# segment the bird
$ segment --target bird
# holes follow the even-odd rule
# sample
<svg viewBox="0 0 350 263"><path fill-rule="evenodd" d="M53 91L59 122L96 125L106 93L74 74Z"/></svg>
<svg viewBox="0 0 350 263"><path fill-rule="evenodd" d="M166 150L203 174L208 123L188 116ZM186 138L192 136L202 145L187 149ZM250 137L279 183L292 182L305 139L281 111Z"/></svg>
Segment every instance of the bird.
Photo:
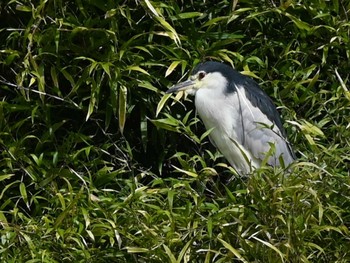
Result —
<svg viewBox="0 0 350 263"><path fill-rule="evenodd" d="M251 78L240 73L230 66L221 62L211 61L207 61L199 64L195 67L189 79L175 85L166 91L166 93L175 93L182 91L194 96L195 109L207 130L211 130L209 134L210 141L223 155L238 174L245 175L251 174L255 170L265 164L275 167L278 166L287 167L294 161L296 157L288 140L279 114L275 105L272 100L258 84Z"/></svg>

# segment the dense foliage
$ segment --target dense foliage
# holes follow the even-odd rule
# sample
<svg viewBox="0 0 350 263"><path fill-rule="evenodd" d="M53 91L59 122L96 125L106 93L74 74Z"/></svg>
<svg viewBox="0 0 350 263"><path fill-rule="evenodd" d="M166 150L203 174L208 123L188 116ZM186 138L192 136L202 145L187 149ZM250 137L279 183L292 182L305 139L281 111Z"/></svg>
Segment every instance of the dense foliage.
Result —
<svg viewBox="0 0 350 263"><path fill-rule="evenodd" d="M350 256L350 93L348 89L350 73L350 2L337 0L276 1L242 0L212 2L203 0L183 1L54 0L4 0L0 5L0 262L302 262L350 262ZM291 168L291 174L280 168L263 167L248 178L239 178L210 143L202 124L196 115L191 98L174 101L163 93L197 64L205 60L223 61L255 79L279 107L289 138L299 159Z"/></svg>

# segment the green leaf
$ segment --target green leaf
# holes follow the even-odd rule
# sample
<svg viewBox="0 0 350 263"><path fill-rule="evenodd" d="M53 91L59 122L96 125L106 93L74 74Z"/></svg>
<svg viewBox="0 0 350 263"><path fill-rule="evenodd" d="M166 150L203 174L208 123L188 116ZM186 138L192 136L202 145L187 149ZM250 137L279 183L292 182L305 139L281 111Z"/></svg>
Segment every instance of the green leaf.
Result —
<svg viewBox="0 0 350 263"><path fill-rule="evenodd" d="M156 127L167 130L175 132L180 132L178 127L178 123L173 121L174 120L166 119L158 119L156 120L150 120Z"/></svg>
<svg viewBox="0 0 350 263"><path fill-rule="evenodd" d="M118 98L119 97L118 115L119 119L119 129L121 133L123 133L125 125L126 119L126 107L127 93L127 89L124 85L120 86L119 94Z"/></svg>
<svg viewBox="0 0 350 263"><path fill-rule="evenodd" d="M113 8L115 9L111 9L106 12L104 18L105 16L105 20L106 19L110 18L114 16L118 13L118 9L117 9Z"/></svg>
<svg viewBox="0 0 350 263"><path fill-rule="evenodd" d="M309 24L294 16L288 13L284 13L285 15L286 16L291 19L296 26L300 29L308 31L312 30L311 29L311 28Z"/></svg>
<svg viewBox="0 0 350 263"><path fill-rule="evenodd" d="M176 61L172 62L170 66L168 68L165 74L165 78L166 77L172 73L181 62L182 61Z"/></svg>
<svg viewBox="0 0 350 263"><path fill-rule="evenodd" d="M161 99L158 104L157 106L156 113L156 117L157 117L163 108L166 102L171 96L173 94L165 94Z"/></svg>
<svg viewBox="0 0 350 263"><path fill-rule="evenodd" d="M172 190L170 190L169 189L167 198L169 206L169 210L172 211L174 198L175 192Z"/></svg>
<svg viewBox="0 0 350 263"><path fill-rule="evenodd" d="M79 191L74 198L67 207L67 208L62 211L57 217L54 223L54 228L56 228L57 229L62 223L65 218L66 220L67 215L72 212L73 207L75 207L81 195L83 190L83 186L82 186Z"/></svg>
<svg viewBox="0 0 350 263"><path fill-rule="evenodd" d="M146 113L144 108L141 108L140 119L141 119L140 124L141 138L144 151L147 151L148 135L148 125Z"/></svg>
<svg viewBox="0 0 350 263"><path fill-rule="evenodd" d="M345 97L350 101L350 92L346 86L343 80L339 74L337 68L335 69L335 73L339 81L344 92Z"/></svg>
<svg viewBox="0 0 350 263"><path fill-rule="evenodd" d="M213 222L211 218L208 218L207 223L207 229L209 238L212 238L213 230Z"/></svg>
<svg viewBox="0 0 350 263"><path fill-rule="evenodd" d="M102 62L100 63L103 69L107 74L109 77L110 79L111 77L110 68L112 65L112 63L108 63L110 62L106 63Z"/></svg>
<svg viewBox="0 0 350 263"><path fill-rule="evenodd" d="M65 78L69 81L72 87L75 87L75 82L73 78L68 72L67 70L63 69L62 68L61 72Z"/></svg>
<svg viewBox="0 0 350 263"><path fill-rule="evenodd" d="M172 20L181 19L189 19L202 16L204 14L200 12L185 12L183 13L178 13L176 17L172 17Z"/></svg>
<svg viewBox="0 0 350 263"><path fill-rule="evenodd" d="M150 75L147 71L138 66L129 66L131 67L127 67L126 70L134 71L138 71L147 75Z"/></svg>
<svg viewBox="0 0 350 263"><path fill-rule="evenodd" d="M158 92L158 89L152 85L149 81L144 80L140 80L142 81L138 83L139 88L140 87L145 88L154 92Z"/></svg>
<svg viewBox="0 0 350 263"><path fill-rule="evenodd" d="M176 262L184 262L188 261L186 259L186 252L189 256L191 251L190 248L191 244L192 246L193 240L189 240L183 247L180 252L178 256L178 258Z"/></svg>
<svg viewBox="0 0 350 263"><path fill-rule="evenodd" d="M237 259L245 263L248 263L248 261L240 254L238 250L234 248L228 243L222 239L220 238L217 239L224 245L225 249L226 248L235 255Z"/></svg>
<svg viewBox="0 0 350 263"><path fill-rule="evenodd" d="M300 120L300 122L292 121L287 121L290 123L299 127L304 133L304 134L308 134L311 135L324 137L325 136L321 129L309 122L305 120Z"/></svg>
<svg viewBox="0 0 350 263"><path fill-rule="evenodd" d="M28 196L27 195L26 185L22 182L21 181L19 188L20 188L20 192L24 202L25 202L28 208L29 208Z"/></svg>
<svg viewBox="0 0 350 263"><path fill-rule="evenodd" d="M17 10L25 12L32 12L32 8L29 7L24 5L16 5L16 10Z"/></svg>
<svg viewBox="0 0 350 263"><path fill-rule="evenodd" d="M211 132L216 128L214 127L208 130L202 134L199 140L200 140L201 143L205 138L209 136Z"/></svg>
<svg viewBox="0 0 350 263"><path fill-rule="evenodd" d="M273 245L270 243L260 239L255 236L252 238L260 242L268 247L272 249L276 252L277 252L281 259L281 262L284 262L284 257L285 257L283 253Z"/></svg>
<svg viewBox="0 0 350 263"><path fill-rule="evenodd" d="M128 253L132 253L130 254L137 253L144 253L149 252L149 249L145 248L137 247L132 247L126 246L128 247L125 247Z"/></svg>
<svg viewBox="0 0 350 263"><path fill-rule="evenodd" d="M14 181L5 185L2 190L0 196L0 200L2 199L7 190L13 186L14 185L20 182L21 181L18 180Z"/></svg>
<svg viewBox="0 0 350 263"><path fill-rule="evenodd" d="M227 21L229 17L227 16L223 16L219 17L216 17L210 20L205 23L204 24L202 27L206 27L210 26L215 25L222 22L223 21Z"/></svg>
<svg viewBox="0 0 350 263"><path fill-rule="evenodd" d="M144 0L144 1L151 12L157 17L161 16L156 10L153 6L149 0Z"/></svg>
<svg viewBox="0 0 350 263"><path fill-rule="evenodd" d="M13 174L4 174L6 175L1 175L0 177L0 181L2 181L10 178L15 175Z"/></svg>
<svg viewBox="0 0 350 263"><path fill-rule="evenodd" d="M86 121L88 120L93 112L97 101L96 92L93 90L96 88L96 84L92 84L91 93L90 99L88 107L88 111L86 117ZM95 88L93 87L94 85L95 87Z"/></svg>
<svg viewBox="0 0 350 263"><path fill-rule="evenodd" d="M55 87L58 88L59 88L59 83L57 73L55 67L51 67L50 72L51 77L53 81Z"/></svg>
<svg viewBox="0 0 350 263"><path fill-rule="evenodd" d="M173 166L177 171L185 174L191 177L196 178L198 177L198 174L193 172L187 171L174 166Z"/></svg>
<svg viewBox="0 0 350 263"><path fill-rule="evenodd" d="M0 221L2 225L3 229L7 230L6 229L7 224L8 225L7 219L2 211L0 211Z"/></svg>
<svg viewBox="0 0 350 263"><path fill-rule="evenodd" d="M171 263L179 263L176 259L175 257L169 248L169 247L164 244L163 243L163 248L164 248L166 253L169 258Z"/></svg>
<svg viewBox="0 0 350 263"><path fill-rule="evenodd" d="M164 29L168 31L167 34L173 41L174 39L175 44L178 46L179 46L181 42L179 37L175 29L166 21L161 17L156 17L156 18L160 23Z"/></svg>

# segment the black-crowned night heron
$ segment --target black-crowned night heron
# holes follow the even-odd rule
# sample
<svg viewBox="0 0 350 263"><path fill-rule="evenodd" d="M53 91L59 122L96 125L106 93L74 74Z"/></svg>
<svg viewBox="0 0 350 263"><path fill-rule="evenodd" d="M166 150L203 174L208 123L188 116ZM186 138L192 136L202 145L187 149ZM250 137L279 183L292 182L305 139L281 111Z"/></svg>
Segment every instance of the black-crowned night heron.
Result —
<svg viewBox="0 0 350 263"><path fill-rule="evenodd" d="M167 93L172 93L185 90L189 93L195 96L195 104L197 112L208 130L212 129L210 136L211 141L219 150L233 167L241 174L248 174L256 168L260 167L263 160L267 161L267 164L274 166L280 166L282 161L285 167L290 164L295 158L287 139L279 114L273 102L254 80L246 76L241 74L229 66L218 62L205 62L198 65L194 70L189 80L179 83L168 90Z"/></svg>

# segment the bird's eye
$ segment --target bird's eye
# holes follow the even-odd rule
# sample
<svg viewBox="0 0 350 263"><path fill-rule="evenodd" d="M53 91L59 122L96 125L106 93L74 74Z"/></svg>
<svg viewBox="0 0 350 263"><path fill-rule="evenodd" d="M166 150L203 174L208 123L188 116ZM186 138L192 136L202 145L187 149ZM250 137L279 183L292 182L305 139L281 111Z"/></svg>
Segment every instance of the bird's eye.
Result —
<svg viewBox="0 0 350 263"><path fill-rule="evenodd" d="M205 72L199 72L198 77L199 80L203 79L205 76L206 75Z"/></svg>

